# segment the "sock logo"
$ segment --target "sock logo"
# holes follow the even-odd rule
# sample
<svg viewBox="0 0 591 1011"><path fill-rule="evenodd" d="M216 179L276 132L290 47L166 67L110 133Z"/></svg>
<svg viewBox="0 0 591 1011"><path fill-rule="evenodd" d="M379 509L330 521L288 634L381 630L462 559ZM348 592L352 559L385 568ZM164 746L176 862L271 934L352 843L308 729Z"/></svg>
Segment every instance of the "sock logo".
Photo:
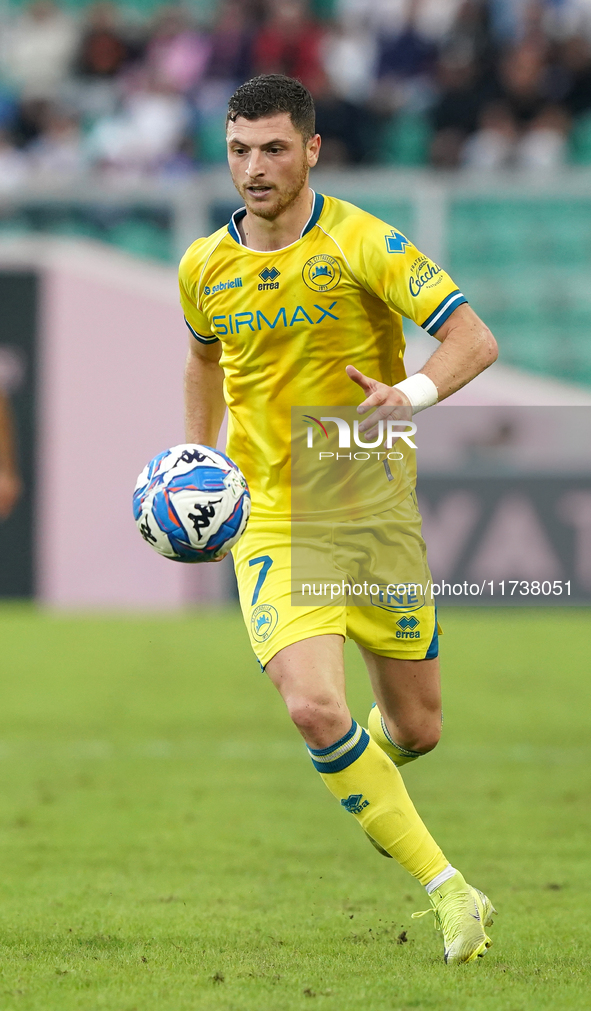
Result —
<svg viewBox="0 0 591 1011"><path fill-rule="evenodd" d="M369 805L369 801L363 798L363 794L357 794L355 795L349 795L347 798L340 801L341 805L350 813L355 814L360 814L363 809Z"/></svg>

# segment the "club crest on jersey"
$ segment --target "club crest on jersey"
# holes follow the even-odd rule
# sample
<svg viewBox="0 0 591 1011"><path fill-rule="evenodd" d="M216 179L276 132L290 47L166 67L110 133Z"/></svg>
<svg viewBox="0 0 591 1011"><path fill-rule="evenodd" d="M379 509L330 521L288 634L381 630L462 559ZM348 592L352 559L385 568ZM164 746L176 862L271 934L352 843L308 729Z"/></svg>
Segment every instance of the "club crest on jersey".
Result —
<svg viewBox="0 0 591 1011"><path fill-rule="evenodd" d="M259 283L258 288L259 291L266 290L275 290L279 288L279 283L276 279L280 276L280 271L274 266L270 268L266 267L257 275L261 278L262 283Z"/></svg>
<svg viewBox="0 0 591 1011"><path fill-rule="evenodd" d="M278 613L275 607L271 605L263 604L254 608L251 617L251 627L253 638L258 642L263 642L267 640L273 632L277 625L279 620Z"/></svg>
<svg viewBox="0 0 591 1011"><path fill-rule="evenodd" d="M333 257L327 254L318 254L307 261L304 266L302 272L302 277L306 285L314 291L326 291L335 287L339 282L341 278L341 269L337 260Z"/></svg>

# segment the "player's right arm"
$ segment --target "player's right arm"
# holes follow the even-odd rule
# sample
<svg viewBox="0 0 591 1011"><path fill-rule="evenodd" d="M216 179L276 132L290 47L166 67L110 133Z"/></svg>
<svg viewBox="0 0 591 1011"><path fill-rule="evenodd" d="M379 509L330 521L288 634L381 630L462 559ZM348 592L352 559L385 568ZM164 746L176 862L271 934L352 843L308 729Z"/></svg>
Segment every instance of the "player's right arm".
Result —
<svg viewBox="0 0 591 1011"><path fill-rule="evenodd" d="M180 299L189 333L189 348L185 370L185 424L187 441L215 448L225 411L223 388L224 373L220 363L222 346L201 306L201 290L204 257L208 241L198 240L189 249L182 259L179 268Z"/></svg>
<svg viewBox="0 0 591 1011"><path fill-rule="evenodd" d="M9 516L21 493L21 482L16 461L15 439L13 422L8 400L0 390L0 519L5 519Z"/></svg>
<svg viewBox="0 0 591 1011"><path fill-rule="evenodd" d="M223 391L223 370L219 363L221 348L219 341L209 345L200 345L195 338L191 337L185 370L185 425L187 442L215 447L224 416L225 406Z"/></svg>

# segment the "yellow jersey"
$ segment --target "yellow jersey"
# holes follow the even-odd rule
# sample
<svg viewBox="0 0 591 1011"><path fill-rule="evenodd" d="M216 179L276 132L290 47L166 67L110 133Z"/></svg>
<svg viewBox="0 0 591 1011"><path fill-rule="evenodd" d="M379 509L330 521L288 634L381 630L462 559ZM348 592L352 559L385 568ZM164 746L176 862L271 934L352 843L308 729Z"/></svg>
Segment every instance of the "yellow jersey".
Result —
<svg viewBox="0 0 591 1011"><path fill-rule="evenodd" d="M312 213L298 240L284 248L270 252L251 249L243 244L237 226L246 211L238 209L227 226L193 243L182 258L179 272L181 303L192 337L204 344L221 342L225 397L229 414L227 453L242 470L250 486L254 518L288 518L291 514L291 438L292 408L357 406L365 398L362 390L346 376L345 366L351 364L370 377L391 386L405 378L402 316L408 317L433 335L456 308L467 300L444 270L423 254L395 228L346 201L314 193ZM389 470L376 460L376 480L371 492L372 512L396 504L414 484L414 454L407 454L403 465ZM302 421L302 436L311 425L315 422Z"/></svg>

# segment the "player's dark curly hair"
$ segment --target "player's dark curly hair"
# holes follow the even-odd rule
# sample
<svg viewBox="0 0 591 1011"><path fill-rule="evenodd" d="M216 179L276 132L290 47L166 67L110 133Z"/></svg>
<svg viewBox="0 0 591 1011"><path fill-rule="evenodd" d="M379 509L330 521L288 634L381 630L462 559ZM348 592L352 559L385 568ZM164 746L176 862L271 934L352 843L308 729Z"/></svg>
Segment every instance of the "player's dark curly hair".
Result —
<svg viewBox="0 0 591 1011"><path fill-rule="evenodd" d="M280 74L270 74L255 77L240 86L229 100L227 120L233 122L239 117L254 120L279 113L288 113L294 126L300 131L306 143L315 133L315 111L313 99L309 91L299 81Z"/></svg>

